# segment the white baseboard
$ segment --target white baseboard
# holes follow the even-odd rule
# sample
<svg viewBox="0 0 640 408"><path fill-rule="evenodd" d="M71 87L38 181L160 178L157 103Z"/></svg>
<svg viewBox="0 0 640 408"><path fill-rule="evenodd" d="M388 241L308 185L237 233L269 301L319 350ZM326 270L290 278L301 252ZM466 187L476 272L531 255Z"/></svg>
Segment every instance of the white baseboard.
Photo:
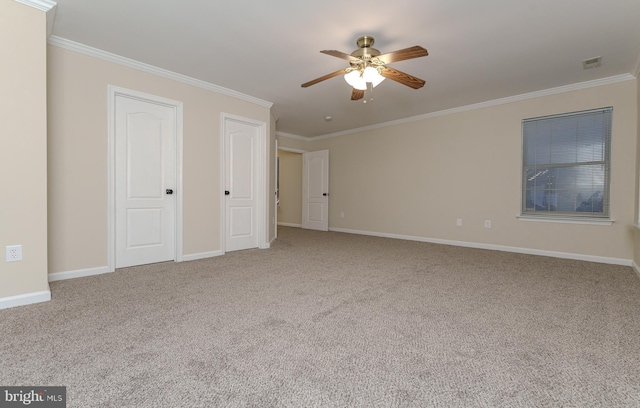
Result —
<svg viewBox="0 0 640 408"><path fill-rule="evenodd" d="M191 254L187 255L183 255L182 260L185 261L190 261L209 258L215 257L223 255L223 253L220 249L216 251L212 251L200 253Z"/></svg>
<svg viewBox="0 0 640 408"><path fill-rule="evenodd" d="M20 306L43 302L50 301L51 299L51 293L49 289L45 291L37 292L14 296L2 298L0 298L0 309L5 309Z"/></svg>
<svg viewBox="0 0 640 408"><path fill-rule="evenodd" d="M107 273L114 272L113 270L108 270L110 269L106 266L99 267L82 269L52 273L48 274L48 281L50 282L71 279L96 275Z"/></svg>
<svg viewBox="0 0 640 408"><path fill-rule="evenodd" d="M632 263L632 266L634 270L640 279L640 267L634 260Z"/></svg>
<svg viewBox="0 0 640 408"><path fill-rule="evenodd" d="M282 222L278 222L277 225L280 226L291 227L302 228L302 224L286 223Z"/></svg>
<svg viewBox="0 0 640 408"><path fill-rule="evenodd" d="M50 282L97 275L107 273L114 272L114 270L110 270L108 266L102 266L93 268L81 269L69 271L50 273L48 276L48 281ZM184 255L183 254L182 261L188 261L209 258L223 255L222 251L218 250L219 251L215 251Z"/></svg>
<svg viewBox="0 0 640 408"><path fill-rule="evenodd" d="M602 263L628 266L632 266L633 261L629 259L597 256L582 254L569 253L507 246L460 241L439 239L404 235L365 231L336 228L329 228L330 231L382 237L432 243L480 249L493 250L543 256Z"/></svg>

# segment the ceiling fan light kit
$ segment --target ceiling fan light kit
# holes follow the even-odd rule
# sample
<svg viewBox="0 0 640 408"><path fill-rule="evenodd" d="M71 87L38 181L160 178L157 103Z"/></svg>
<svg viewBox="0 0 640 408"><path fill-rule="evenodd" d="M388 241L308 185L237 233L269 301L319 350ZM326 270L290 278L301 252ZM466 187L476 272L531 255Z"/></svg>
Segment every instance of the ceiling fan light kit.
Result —
<svg viewBox="0 0 640 408"><path fill-rule="evenodd" d="M374 88L381 83L385 78L381 76L375 68L367 67L363 70L356 70L354 69L344 74L344 78L346 82L354 88L360 90L366 90L369 82Z"/></svg>
<svg viewBox="0 0 640 408"><path fill-rule="evenodd" d="M354 88L360 90L366 90L369 82L374 87L380 84L385 78L377 71L383 67L374 68L373 66L367 66L364 68L346 68L344 77L345 81Z"/></svg>
<svg viewBox="0 0 640 408"><path fill-rule="evenodd" d="M349 61L350 67L332 73L303 84L302 87L307 87L339 75L343 74L345 81L353 88L351 100L358 100L364 98L364 92L371 83L371 89L379 85L386 77L414 89L418 89L425 85L425 81L413 76L386 66L388 63L421 57L429 55L427 50L420 46L415 46L382 55L379 50L371 47L374 43L374 38L370 36L361 36L356 42L359 48L350 54L345 53L335 50L324 50L319 52Z"/></svg>

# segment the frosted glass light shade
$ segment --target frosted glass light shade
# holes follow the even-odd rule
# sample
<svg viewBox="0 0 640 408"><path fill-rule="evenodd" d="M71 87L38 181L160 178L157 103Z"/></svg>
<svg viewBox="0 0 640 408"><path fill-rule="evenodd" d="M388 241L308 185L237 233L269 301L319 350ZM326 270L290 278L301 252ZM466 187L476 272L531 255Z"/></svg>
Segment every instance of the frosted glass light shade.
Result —
<svg viewBox="0 0 640 408"><path fill-rule="evenodd" d="M361 76L359 71L354 70L344 75L345 81L351 86L356 89L361 90L367 90L366 80Z"/></svg>
<svg viewBox="0 0 640 408"><path fill-rule="evenodd" d="M382 82L385 78L379 74L379 73L376 68L370 67L366 67L363 74L363 77L366 82L368 82L372 83L372 86L375 87Z"/></svg>

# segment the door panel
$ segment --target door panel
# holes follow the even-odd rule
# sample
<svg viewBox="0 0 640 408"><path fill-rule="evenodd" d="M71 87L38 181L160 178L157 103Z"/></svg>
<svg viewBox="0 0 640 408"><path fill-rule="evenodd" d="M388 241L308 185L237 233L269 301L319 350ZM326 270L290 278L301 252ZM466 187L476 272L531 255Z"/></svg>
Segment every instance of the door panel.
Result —
<svg viewBox="0 0 640 408"><path fill-rule="evenodd" d="M320 151L303 153L303 228L328 231L328 211L329 177L329 150L324 150Z"/></svg>
<svg viewBox="0 0 640 408"><path fill-rule="evenodd" d="M160 245L162 242L162 233L163 229L162 220L162 211L159 209L131 209L126 209L127 215L126 223L127 239L126 247L131 248L140 247L148 245Z"/></svg>
<svg viewBox="0 0 640 408"><path fill-rule="evenodd" d="M171 107L118 95L116 99L115 138L116 164L115 190L116 210L116 268L173 260L175 256L175 196L167 193L166 189L175 189L176 170L175 151L176 127L176 111Z"/></svg>
<svg viewBox="0 0 640 408"><path fill-rule="evenodd" d="M163 167L162 152L162 119L147 113L129 113L127 117L126 142L127 167L126 171L127 179L127 198L132 199L142 199L147 198L162 199Z"/></svg>
<svg viewBox="0 0 640 408"><path fill-rule="evenodd" d="M250 133L251 129L231 132L229 136L231 161L230 166L230 176L231 198L238 199L252 200L254 195L253 186L253 174L255 170L253 140L252 134Z"/></svg>
<svg viewBox="0 0 640 408"><path fill-rule="evenodd" d="M250 207L232 207L230 213L230 217L231 219L230 224L232 228L229 234L233 237L244 237L248 236L253 235L253 209Z"/></svg>
<svg viewBox="0 0 640 408"><path fill-rule="evenodd" d="M309 203L308 208L309 209L308 214L308 220L312 222L322 222L324 218L323 215L324 205L320 203Z"/></svg>

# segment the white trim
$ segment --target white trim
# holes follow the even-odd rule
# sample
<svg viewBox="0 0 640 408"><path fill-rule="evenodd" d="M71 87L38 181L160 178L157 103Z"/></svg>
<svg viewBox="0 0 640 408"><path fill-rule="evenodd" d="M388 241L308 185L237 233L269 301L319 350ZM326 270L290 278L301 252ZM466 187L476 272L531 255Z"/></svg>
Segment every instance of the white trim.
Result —
<svg viewBox="0 0 640 408"><path fill-rule="evenodd" d="M104 51L79 43L53 35L48 40L48 44L96 58L159 76L207 90L211 91L269 108L272 108L273 103L201 80L160 68L141 62Z"/></svg>
<svg viewBox="0 0 640 408"><path fill-rule="evenodd" d="M274 235L270 242L271 243L277 238L278 232L277 223L278 218L279 196L279 180L280 176L279 171L279 160L278 153L279 149L278 144L279 143L277 138L274 138L275 146L275 152L273 166L274 174L275 178L274 182L275 186L275 193L273 197L274 213L273 217L274 229Z"/></svg>
<svg viewBox="0 0 640 408"><path fill-rule="evenodd" d="M111 269L110 271L108 266L103 266L101 267L90 268L67 271L52 273L48 274L48 281L51 282L84 277L97 275L114 272Z"/></svg>
<svg viewBox="0 0 640 408"><path fill-rule="evenodd" d="M51 9L46 12L46 35L48 39L51 35L53 28L57 8L57 4L54 3L54 5Z"/></svg>
<svg viewBox="0 0 640 408"><path fill-rule="evenodd" d="M51 293L49 289L45 291L37 292L14 296L2 298L0 298L0 309L4 309L38 303L49 301L51 300Z"/></svg>
<svg viewBox="0 0 640 408"><path fill-rule="evenodd" d="M215 251L211 251L207 252L184 255L183 256L183 261L190 261L204 259L216 257L223 255L223 253L220 249Z"/></svg>
<svg viewBox="0 0 640 408"><path fill-rule="evenodd" d="M117 95L163 105L174 108L176 117L175 162L176 166L175 211L175 261L180 263L183 259L183 141L183 103L178 101L108 84L107 89L108 108L107 117L108 138L107 159L108 164L107 169L108 182L107 205L107 216L108 230L107 251L108 257L107 272L114 272L116 263L115 246L115 155L115 101Z"/></svg>
<svg viewBox="0 0 640 408"><path fill-rule="evenodd" d="M459 107L444 110L411 117L367 126L308 138L301 138L301 140L314 141L357 133L365 131L403 124L448 115L479 109L531 99L546 96L604 85L608 85L635 79L634 75L628 74L624 74L615 76L563 86L539 91L507 97ZM292 136L277 132L288 137Z"/></svg>
<svg viewBox="0 0 640 408"><path fill-rule="evenodd" d="M35 8L42 11L47 12L52 9L56 7L57 3L53 1L49 0L13 0L15 1L22 4Z"/></svg>
<svg viewBox="0 0 640 408"><path fill-rule="evenodd" d="M640 229L640 224L634 224L634 226L638 229Z"/></svg>
<svg viewBox="0 0 640 408"><path fill-rule="evenodd" d="M640 279L640 267L634 260L632 263L632 266L635 272Z"/></svg>
<svg viewBox="0 0 640 408"><path fill-rule="evenodd" d="M283 132L277 131L276 134L277 137L283 137L297 140L308 141L312 140L314 138L310 138L297 135Z"/></svg>
<svg viewBox="0 0 640 408"><path fill-rule="evenodd" d="M526 254L584 261L627 266L632 266L632 260L628 259L616 258L552 251L508 246L461 241L439 239L404 235L365 231L354 230L338 228L329 228L330 231L372 236L407 240L464 247Z"/></svg>
<svg viewBox="0 0 640 408"><path fill-rule="evenodd" d="M612 225L616 221L611 219L583 218L556 217L536 216L519 215L515 217L520 221L531 222L538 222L555 223L572 224L595 225L608 226Z"/></svg>
<svg viewBox="0 0 640 408"><path fill-rule="evenodd" d="M634 67L633 72L632 70L632 75L637 78L640 74L640 54L639 54Z"/></svg>
<svg viewBox="0 0 640 408"><path fill-rule="evenodd" d="M222 256L226 253L226 196L224 192L226 189L226 163L225 140L225 121L223 116L221 114L219 135L220 143L219 171L220 177L219 181L220 183L219 187L220 201L220 219L219 224L220 228L220 243Z"/></svg>
<svg viewBox="0 0 640 408"><path fill-rule="evenodd" d="M288 223L282 222L278 222L277 226L291 227L298 228L302 228L302 224Z"/></svg>
<svg viewBox="0 0 640 408"><path fill-rule="evenodd" d="M283 151L294 153L298 153L302 154L307 152L307 151L299 149L296 149L284 147L278 147L278 150Z"/></svg>
<svg viewBox="0 0 640 408"><path fill-rule="evenodd" d="M226 173L225 128L227 120L240 122L257 127L259 132L257 157L258 175L257 185L258 195L258 221L257 219L258 248L263 249L269 249L269 245L270 217L268 204L271 197L269 190L269 174L270 176L268 148L270 142L268 138L266 122L222 112L220 115L220 151L221 155L220 160L220 184L221 188L220 225L222 254L226 253L226 196L222 192L228 189L226 185Z"/></svg>

